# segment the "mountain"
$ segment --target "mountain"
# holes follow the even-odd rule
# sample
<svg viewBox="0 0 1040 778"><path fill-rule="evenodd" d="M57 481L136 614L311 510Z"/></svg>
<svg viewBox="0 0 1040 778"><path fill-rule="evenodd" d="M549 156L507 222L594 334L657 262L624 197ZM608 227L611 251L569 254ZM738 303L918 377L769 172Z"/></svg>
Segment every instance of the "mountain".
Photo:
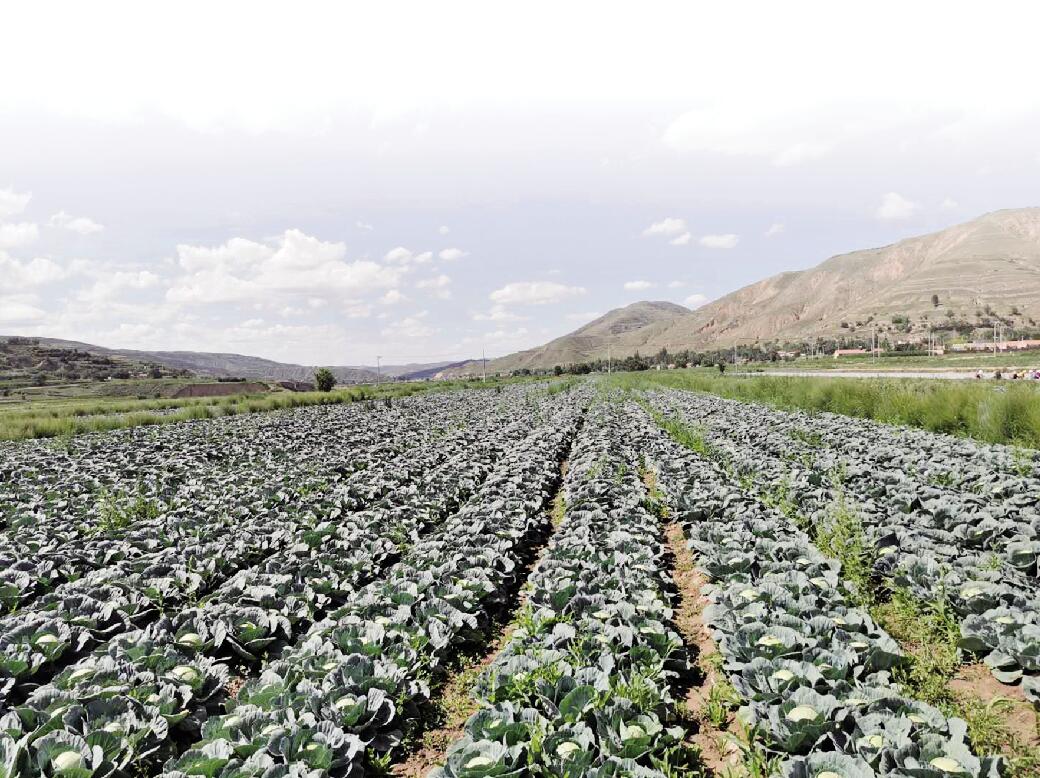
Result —
<svg viewBox="0 0 1040 778"><path fill-rule="evenodd" d="M675 303L663 301L643 301L613 310L569 334L536 348L488 361L487 372L506 372L526 368L535 369L586 361L607 356L608 345L616 356L622 356L635 350L632 344L640 341L643 333L651 329L662 327L690 313L689 309ZM480 362L475 362L462 370L469 375L480 369Z"/></svg>
<svg viewBox="0 0 1040 778"><path fill-rule="evenodd" d="M889 326L895 316L921 322L926 315L934 323L945 319L974 320L976 311L988 307L1005 317L1015 308L1024 316L1040 317L1040 207L992 212L974 220L924 236L910 238L888 246L838 255L810 269L776 275L735 291L647 335L646 348L715 348L761 341L797 341L820 336L833 336L858 330L862 337L870 330L866 319ZM933 305L932 296L938 296L939 306Z"/></svg>
<svg viewBox="0 0 1040 778"><path fill-rule="evenodd" d="M542 346L489 361L488 372L506 372L521 368L545 368L607 356L608 341L614 357L688 349L711 350L758 342L803 342L814 337L857 336L868 340L875 324L882 331L896 331L892 317L910 319L916 338L928 327L947 322L981 323L991 311L1024 326L1027 322L1040 321L1040 207L996 211L932 234L909 238L891 245L838 255L806 270L781 273L735 291L693 311L665 302L642 302L617 309L575 331Z"/></svg>

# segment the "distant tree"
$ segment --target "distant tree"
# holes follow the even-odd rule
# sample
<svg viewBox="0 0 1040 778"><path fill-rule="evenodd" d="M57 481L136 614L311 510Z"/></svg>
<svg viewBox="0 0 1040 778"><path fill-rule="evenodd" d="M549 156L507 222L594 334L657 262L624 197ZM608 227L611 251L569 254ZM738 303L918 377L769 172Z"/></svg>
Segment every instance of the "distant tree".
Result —
<svg viewBox="0 0 1040 778"><path fill-rule="evenodd" d="M725 363L721 360L717 362L717 368L720 374L720 375L724 374L726 367Z"/></svg>
<svg viewBox="0 0 1040 778"><path fill-rule="evenodd" d="M314 377L315 383L318 390L323 392L327 392L332 390L336 383L336 378L332 372L326 368L321 368L315 372Z"/></svg>
<svg viewBox="0 0 1040 778"><path fill-rule="evenodd" d="M1010 314L1013 316L1017 316L1021 315L1019 308L1016 306L1012 306L1010 310Z"/></svg>
<svg viewBox="0 0 1040 778"><path fill-rule="evenodd" d="M553 370L553 374L556 376L560 376L563 372L563 368L559 365L558 364L554 366Z"/></svg>
<svg viewBox="0 0 1040 778"><path fill-rule="evenodd" d="M933 306L934 307L938 307L939 303L939 298L937 294L933 294L931 297L931 302Z"/></svg>
<svg viewBox="0 0 1040 778"><path fill-rule="evenodd" d="M162 378L163 374L162 368L157 365L150 367L149 373L149 377L153 379L157 379Z"/></svg>

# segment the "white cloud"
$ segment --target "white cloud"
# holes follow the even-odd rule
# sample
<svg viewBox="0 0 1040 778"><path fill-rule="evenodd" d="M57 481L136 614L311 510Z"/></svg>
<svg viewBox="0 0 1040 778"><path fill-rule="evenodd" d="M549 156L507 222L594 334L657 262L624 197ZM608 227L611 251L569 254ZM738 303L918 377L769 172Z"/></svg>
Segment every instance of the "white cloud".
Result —
<svg viewBox="0 0 1040 778"><path fill-rule="evenodd" d="M37 257L27 261L19 261L0 250L0 275L4 280L6 288L15 289L48 284L63 280L70 275L69 271L49 258Z"/></svg>
<svg viewBox="0 0 1040 778"><path fill-rule="evenodd" d="M290 228L272 245L236 238L214 248L182 245L177 247L178 261L187 274L175 280L165 296L169 302L195 304L230 302L254 302L281 306L295 297L320 299L332 294L342 297L351 297L396 287L404 271L366 260L347 262L345 245L326 242Z"/></svg>
<svg viewBox="0 0 1040 778"><path fill-rule="evenodd" d="M385 253L384 260L387 262L404 266L412 264L425 264L431 261L434 254L430 251L416 253L402 246L399 246Z"/></svg>
<svg viewBox="0 0 1040 778"><path fill-rule="evenodd" d="M686 222L683 218L667 217L665 219L655 222L645 229L642 234L645 236L653 236L662 235L666 236L679 234L687 230Z"/></svg>
<svg viewBox="0 0 1040 778"><path fill-rule="evenodd" d="M426 310L392 323L382 330L383 335L390 338L407 338L414 339L430 337L436 334L439 330L429 325L424 321L428 314Z"/></svg>
<svg viewBox="0 0 1040 778"><path fill-rule="evenodd" d="M739 241L739 236L731 233L725 234L711 234L702 236L698 241L701 246L709 248L722 249L730 249L736 246Z"/></svg>
<svg viewBox="0 0 1040 778"><path fill-rule="evenodd" d="M444 225L443 225L438 228L439 235L447 235L450 231L449 227Z"/></svg>
<svg viewBox="0 0 1040 778"><path fill-rule="evenodd" d="M359 229L363 231L372 231L374 228L372 224L365 222L361 220L356 220L355 226Z"/></svg>
<svg viewBox="0 0 1040 778"><path fill-rule="evenodd" d="M28 294L10 295L0 296L0 323L7 324L16 324L36 322L46 317L46 312L36 304L40 301L37 296Z"/></svg>
<svg viewBox="0 0 1040 778"><path fill-rule="evenodd" d="M656 286L654 283L644 280L638 280L634 281L631 281L624 283L624 290L629 291L642 291L650 289Z"/></svg>
<svg viewBox="0 0 1040 778"><path fill-rule="evenodd" d="M77 233L81 235L86 235L98 233L104 230L104 226L87 217L73 217L64 211L60 211L51 216L48 223L52 227L66 229Z"/></svg>
<svg viewBox="0 0 1040 778"><path fill-rule="evenodd" d="M775 222L765 231L764 236L767 238L777 236L785 231L785 226L783 223Z"/></svg>
<svg viewBox="0 0 1040 778"><path fill-rule="evenodd" d="M895 192L889 192L882 197L882 201L876 212L876 217L881 220L902 220L911 217L919 208L918 204L910 200Z"/></svg>
<svg viewBox="0 0 1040 778"><path fill-rule="evenodd" d="M160 277L156 274L147 270L137 271L119 271L103 273L91 286L84 289L79 293L78 299L88 301L100 301L112 299L127 291L140 291L156 287L160 281Z"/></svg>
<svg viewBox="0 0 1040 778"><path fill-rule="evenodd" d="M959 207L959 204L953 199L947 196L940 205L941 210L953 210Z"/></svg>
<svg viewBox="0 0 1040 778"><path fill-rule="evenodd" d="M433 278L425 279L418 281L415 285L417 289L429 290L434 297L445 300L451 298L451 278L443 273Z"/></svg>
<svg viewBox="0 0 1040 778"><path fill-rule="evenodd" d="M16 247L26 245L33 242L38 239L39 235L38 226L34 223L30 222L24 222L20 223L14 223L0 224L0 249Z"/></svg>
<svg viewBox="0 0 1040 778"><path fill-rule="evenodd" d="M397 289L390 289L380 298L380 302L385 305L392 305L407 301L408 298Z"/></svg>
<svg viewBox="0 0 1040 778"><path fill-rule="evenodd" d="M405 264L411 261L413 256L413 252L404 247L399 246L385 253L384 260L393 263Z"/></svg>
<svg viewBox="0 0 1040 778"><path fill-rule="evenodd" d="M706 295L699 293L695 293L685 298L684 304L691 309L695 309L703 305L708 302L708 298Z"/></svg>
<svg viewBox="0 0 1040 778"><path fill-rule="evenodd" d="M674 238L669 241L670 245L678 245L676 246L688 245L690 242L692 237L690 232L685 232L680 235Z"/></svg>
<svg viewBox="0 0 1040 778"><path fill-rule="evenodd" d="M673 289L677 289L685 287L686 283L678 280L674 280L668 283L668 288Z"/></svg>
<svg viewBox="0 0 1040 778"><path fill-rule="evenodd" d="M504 304L518 304L535 305L556 303L586 294L586 288L566 285L554 282L539 282L514 282L492 292L489 296L492 302Z"/></svg>
<svg viewBox="0 0 1040 778"><path fill-rule="evenodd" d="M16 193L10 188L5 189L0 189L0 219L7 218L17 215L23 212L31 199L31 193Z"/></svg>
<svg viewBox="0 0 1040 778"><path fill-rule="evenodd" d="M438 256L442 261L456 261L468 255L468 253L457 248L450 248L439 251Z"/></svg>
<svg viewBox="0 0 1040 778"><path fill-rule="evenodd" d="M508 310L503 305L497 304L492 306L489 312L485 313L479 312L472 315L473 321L492 321L496 322L517 321L526 320L528 317L521 316Z"/></svg>

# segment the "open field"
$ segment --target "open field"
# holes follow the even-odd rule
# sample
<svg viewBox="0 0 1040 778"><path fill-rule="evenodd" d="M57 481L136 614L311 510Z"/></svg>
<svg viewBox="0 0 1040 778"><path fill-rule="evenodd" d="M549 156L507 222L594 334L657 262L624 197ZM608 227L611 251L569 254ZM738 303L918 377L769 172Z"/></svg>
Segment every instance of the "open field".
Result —
<svg viewBox="0 0 1040 778"><path fill-rule="evenodd" d="M84 433L173 423L187 420L211 418L319 405L328 405L390 399L428 392L480 387L485 388L532 380L528 379L490 379L486 382L475 380L374 384L337 388L330 392L299 392L277 391L261 394L198 398L127 399L124 395L97 395L92 387L77 393L16 400L0 403L0 440L18 440L35 438L68 437Z"/></svg>
<svg viewBox="0 0 1040 778"><path fill-rule="evenodd" d="M821 371L838 370L859 370L870 371L879 370L974 371L980 369L988 373L998 369L1008 371L1040 368L1040 351L1009 352L949 353L942 355L924 356L891 356L881 355L876 358L865 355L854 355L837 358L827 355L812 359L798 359L788 362L753 362L746 365L747 369L778 370L788 369Z"/></svg>
<svg viewBox="0 0 1040 778"><path fill-rule="evenodd" d="M343 402L0 445L0 598L0 748L6 775L323 776L545 776L816 775L1040 776L1035 701L1040 701L1040 454L846 417L794 413L618 377L403 395L390 403Z"/></svg>

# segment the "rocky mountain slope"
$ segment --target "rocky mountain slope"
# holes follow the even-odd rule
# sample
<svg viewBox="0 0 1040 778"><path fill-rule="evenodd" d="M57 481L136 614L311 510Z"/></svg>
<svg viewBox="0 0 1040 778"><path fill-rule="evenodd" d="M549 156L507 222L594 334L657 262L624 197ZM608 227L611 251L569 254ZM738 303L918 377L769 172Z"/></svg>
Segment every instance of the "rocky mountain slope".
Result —
<svg viewBox="0 0 1040 778"><path fill-rule="evenodd" d="M488 371L506 372L519 368L543 368L606 357L608 341L614 356L621 357L635 353L652 354L660 350L710 350L755 343L801 342L812 338L856 334L867 339L874 323L890 325L895 316L919 321L973 321L992 312L1040 320L1040 207L992 212L966 223L890 245L835 256L812 268L778 274L742 288L690 312L672 303L642 302L612 311L586 326L542 346L490 361Z"/></svg>

